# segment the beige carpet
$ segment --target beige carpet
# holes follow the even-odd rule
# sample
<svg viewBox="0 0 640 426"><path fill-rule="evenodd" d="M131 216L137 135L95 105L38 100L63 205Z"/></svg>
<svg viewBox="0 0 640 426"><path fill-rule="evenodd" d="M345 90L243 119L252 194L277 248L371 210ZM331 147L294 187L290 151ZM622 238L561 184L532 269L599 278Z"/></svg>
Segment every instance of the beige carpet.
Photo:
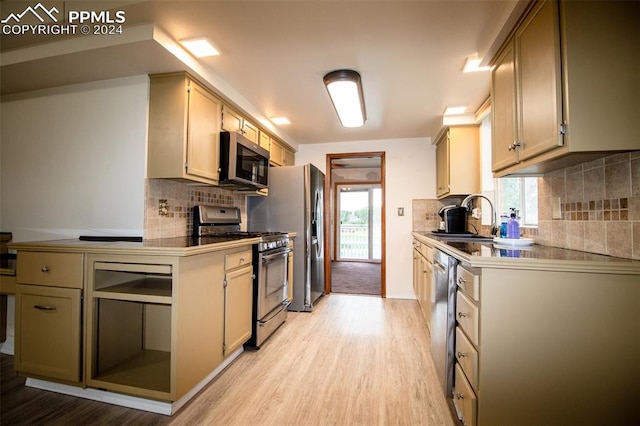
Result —
<svg viewBox="0 0 640 426"><path fill-rule="evenodd" d="M337 293L359 294L372 295L381 295L381 267L380 263L359 262L336 262L332 262L331 291Z"/></svg>

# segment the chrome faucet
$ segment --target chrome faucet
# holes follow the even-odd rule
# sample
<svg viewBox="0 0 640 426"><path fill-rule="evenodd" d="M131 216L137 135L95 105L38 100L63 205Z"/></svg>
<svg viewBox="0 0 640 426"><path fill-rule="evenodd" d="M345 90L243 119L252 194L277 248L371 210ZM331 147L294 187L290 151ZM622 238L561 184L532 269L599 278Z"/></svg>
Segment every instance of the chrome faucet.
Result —
<svg viewBox="0 0 640 426"><path fill-rule="evenodd" d="M468 204L471 200L475 198L483 198L489 202L491 209L492 220L491 227L491 235L493 236L497 235L497 218L495 209L492 201L487 197L481 194L472 194L464 198L460 206L466 208L468 212L472 210Z"/></svg>

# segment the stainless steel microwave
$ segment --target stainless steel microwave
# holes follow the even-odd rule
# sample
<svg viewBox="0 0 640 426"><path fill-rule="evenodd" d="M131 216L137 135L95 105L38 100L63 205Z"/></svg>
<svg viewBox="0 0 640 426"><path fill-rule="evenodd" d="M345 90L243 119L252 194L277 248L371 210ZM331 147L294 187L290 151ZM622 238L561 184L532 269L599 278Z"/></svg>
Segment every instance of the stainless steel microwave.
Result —
<svg viewBox="0 0 640 426"><path fill-rule="evenodd" d="M221 132L220 137L220 169L219 186L224 187L244 189L261 189L268 187L269 155L269 151L258 145L242 135L234 132Z"/></svg>

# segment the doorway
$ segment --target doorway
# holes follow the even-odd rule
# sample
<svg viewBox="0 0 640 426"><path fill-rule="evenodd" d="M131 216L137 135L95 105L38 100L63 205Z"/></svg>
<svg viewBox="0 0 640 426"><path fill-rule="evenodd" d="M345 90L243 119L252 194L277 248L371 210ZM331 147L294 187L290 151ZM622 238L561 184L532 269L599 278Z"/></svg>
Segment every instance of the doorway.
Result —
<svg viewBox="0 0 640 426"><path fill-rule="evenodd" d="M336 222L338 226L335 256L336 261L358 261L379 262L381 258L381 184L339 184L335 186L337 190Z"/></svg>
<svg viewBox="0 0 640 426"><path fill-rule="evenodd" d="M325 241L329 242L325 247L325 267L327 278L325 284L326 293L334 292L386 296L384 232L385 232L384 197L384 152L361 152L363 153L327 154L327 175L325 186L325 216L330 219L325 221Z"/></svg>

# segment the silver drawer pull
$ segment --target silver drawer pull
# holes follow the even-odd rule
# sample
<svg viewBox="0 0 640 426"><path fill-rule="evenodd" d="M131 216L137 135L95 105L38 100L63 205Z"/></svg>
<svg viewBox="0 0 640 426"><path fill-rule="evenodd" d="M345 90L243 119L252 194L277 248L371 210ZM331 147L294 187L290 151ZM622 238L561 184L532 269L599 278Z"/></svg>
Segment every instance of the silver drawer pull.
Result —
<svg viewBox="0 0 640 426"><path fill-rule="evenodd" d="M47 311L55 311L57 308L55 306L47 305L34 305L34 308L37 309Z"/></svg>
<svg viewBox="0 0 640 426"><path fill-rule="evenodd" d="M458 314L459 318L463 318L467 317L467 313L465 312L459 312Z"/></svg>
<svg viewBox="0 0 640 426"><path fill-rule="evenodd" d="M42 266L41 269L41 271L44 273L46 273L50 271L49 267L45 265L46 266Z"/></svg>
<svg viewBox="0 0 640 426"><path fill-rule="evenodd" d="M464 278L460 277L458 279L458 283L461 284L467 283L466 282L466 280Z"/></svg>
<svg viewBox="0 0 640 426"><path fill-rule="evenodd" d="M462 358L466 357L466 353L462 352L458 351L460 352L457 352L457 356L460 358Z"/></svg>

